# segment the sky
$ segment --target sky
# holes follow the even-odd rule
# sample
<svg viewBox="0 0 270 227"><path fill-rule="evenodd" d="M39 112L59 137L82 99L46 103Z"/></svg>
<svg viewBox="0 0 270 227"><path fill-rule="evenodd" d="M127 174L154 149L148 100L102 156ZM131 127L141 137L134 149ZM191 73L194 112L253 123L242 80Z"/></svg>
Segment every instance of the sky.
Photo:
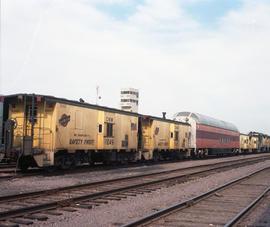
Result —
<svg viewBox="0 0 270 227"><path fill-rule="evenodd" d="M98 85L101 98L99 105L118 108L120 100L120 89L128 87L138 88L140 93L139 106L139 113L161 116L163 111L167 112L167 117L172 118L176 112L189 111L200 113L235 124L241 132L257 131L270 134L270 93L270 0L38 0L1 0L1 65L0 94L35 93L77 100L81 98L90 103L96 103L96 89Z"/></svg>

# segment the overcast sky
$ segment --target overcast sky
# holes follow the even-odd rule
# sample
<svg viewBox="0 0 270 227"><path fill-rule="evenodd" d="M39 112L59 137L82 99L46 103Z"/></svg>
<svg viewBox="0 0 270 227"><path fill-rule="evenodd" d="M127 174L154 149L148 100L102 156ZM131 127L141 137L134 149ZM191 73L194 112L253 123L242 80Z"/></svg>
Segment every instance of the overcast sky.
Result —
<svg viewBox="0 0 270 227"><path fill-rule="evenodd" d="M159 116L165 110L170 118L178 111L193 111L234 123L244 133L253 130L270 133L270 0L37 0L2 0L2 74L0 84L0 93L6 94L21 93L36 93L78 100L82 98L89 103L96 103L96 85L100 87L101 105L117 108L120 100L120 88L131 87L140 89L139 112Z"/></svg>

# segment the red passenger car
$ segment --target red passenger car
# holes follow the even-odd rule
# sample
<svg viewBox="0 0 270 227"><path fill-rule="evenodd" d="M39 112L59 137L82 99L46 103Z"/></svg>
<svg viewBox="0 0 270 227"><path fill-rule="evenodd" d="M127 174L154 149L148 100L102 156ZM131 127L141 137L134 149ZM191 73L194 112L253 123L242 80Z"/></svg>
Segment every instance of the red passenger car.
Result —
<svg viewBox="0 0 270 227"><path fill-rule="evenodd" d="M182 122L187 122L191 125L190 140L190 147L192 150L192 155L196 156L219 155L231 153L238 153L239 149L240 134L236 126L230 123L223 121L197 113L187 112L180 112L174 115L174 119Z"/></svg>

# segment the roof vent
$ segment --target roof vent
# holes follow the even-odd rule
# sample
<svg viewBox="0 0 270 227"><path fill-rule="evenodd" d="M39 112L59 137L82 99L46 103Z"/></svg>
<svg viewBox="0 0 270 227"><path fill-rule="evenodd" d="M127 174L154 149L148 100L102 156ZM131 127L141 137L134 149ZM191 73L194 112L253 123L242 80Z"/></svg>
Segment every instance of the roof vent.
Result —
<svg viewBox="0 0 270 227"><path fill-rule="evenodd" d="M166 119L166 112L162 112L163 116L163 119Z"/></svg>

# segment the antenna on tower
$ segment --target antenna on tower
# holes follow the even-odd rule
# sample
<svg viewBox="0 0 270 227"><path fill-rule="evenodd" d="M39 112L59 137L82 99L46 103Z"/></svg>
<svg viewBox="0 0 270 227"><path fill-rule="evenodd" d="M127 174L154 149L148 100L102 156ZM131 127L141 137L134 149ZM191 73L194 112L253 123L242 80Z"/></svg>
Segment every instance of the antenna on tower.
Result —
<svg viewBox="0 0 270 227"><path fill-rule="evenodd" d="M96 89L96 105L98 105L98 102L100 98L101 100L101 96L99 96L99 87L97 84Z"/></svg>

